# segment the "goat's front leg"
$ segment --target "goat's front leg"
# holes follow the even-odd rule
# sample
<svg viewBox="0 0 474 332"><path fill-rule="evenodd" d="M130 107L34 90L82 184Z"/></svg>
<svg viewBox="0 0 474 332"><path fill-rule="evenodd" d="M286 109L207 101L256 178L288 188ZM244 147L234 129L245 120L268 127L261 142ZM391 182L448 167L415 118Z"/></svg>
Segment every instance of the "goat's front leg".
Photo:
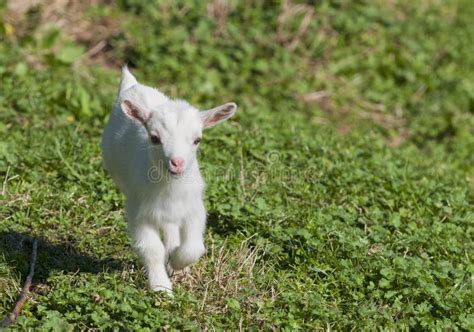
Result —
<svg viewBox="0 0 474 332"><path fill-rule="evenodd" d="M172 287L171 282L166 271L165 264L165 248L161 240L158 230L149 224L137 222L130 226L130 232L133 239L133 246L145 265L148 275L150 289L157 291L165 291L171 294Z"/></svg>
<svg viewBox="0 0 474 332"><path fill-rule="evenodd" d="M203 208L202 212L185 221L180 230L180 235L181 241L180 246L173 251L170 256L170 265L175 270L179 270L185 268L185 267L194 263L204 254L205 250L203 239L203 235L205 227L205 212Z"/></svg>
<svg viewBox="0 0 474 332"><path fill-rule="evenodd" d="M180 230L178 225L171 223L166 223L161 226L163 233L163 238L166 254L166 268L169 276L173 275L173 270L169 263L170 255L180 244Z"/></svg>

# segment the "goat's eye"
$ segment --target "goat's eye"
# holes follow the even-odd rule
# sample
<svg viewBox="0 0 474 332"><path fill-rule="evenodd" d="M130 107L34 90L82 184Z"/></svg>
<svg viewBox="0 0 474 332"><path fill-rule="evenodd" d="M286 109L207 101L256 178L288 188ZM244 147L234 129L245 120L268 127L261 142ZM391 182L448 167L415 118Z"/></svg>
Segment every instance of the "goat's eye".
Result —
<svg viewBox="0 0 474 332"><path fill-rule="evenodd" d="M195 144L193 145L197 145L201 142L201 138L196 138L193 143Z"/></svg>
<svg viewBox="0 0 474 332"><path fill-rule="evenodd" d="M157 135L153 135L155 134L151 135L150 134L150 139L153 144L161 144L161 141L159 136Z"/></svg>

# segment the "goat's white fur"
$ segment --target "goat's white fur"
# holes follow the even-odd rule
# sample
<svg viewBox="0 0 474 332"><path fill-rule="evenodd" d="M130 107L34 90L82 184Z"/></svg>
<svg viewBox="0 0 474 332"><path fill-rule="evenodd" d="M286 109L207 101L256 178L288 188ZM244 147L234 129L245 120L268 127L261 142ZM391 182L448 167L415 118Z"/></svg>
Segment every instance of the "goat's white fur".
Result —
<svg viewBox="0 0 474 332"><path fill-rule="evenodd" d="M196 262L204 253L203 235L205 228L206 216L203 200L204 183L199 170L196 158L197 145L194 140L201 137L202 129L223 121L232 116L236 110L235 103L229 103L208 111L201 112L183 100L173 100L156 89L138 83L134 76L124 66L118 96L102 139L102 148L104 165L118 187L126 197L125 211L129 233L133 241L133 246L147 269L150 287L154 290L162 290L171 292L172 286L166 270L181 269ZM171 159L178 157L184 160L184 172L180 177L170 174L169 164ZM160 136L161 144L152 144L149 137L153 134Z"/></svg>

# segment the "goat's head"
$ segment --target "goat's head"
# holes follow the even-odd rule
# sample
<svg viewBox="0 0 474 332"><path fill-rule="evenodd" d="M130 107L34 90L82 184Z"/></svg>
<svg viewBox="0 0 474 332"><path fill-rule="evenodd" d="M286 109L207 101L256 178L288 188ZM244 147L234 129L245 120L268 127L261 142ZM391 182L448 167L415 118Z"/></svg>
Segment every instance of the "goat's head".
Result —
<svg viewBox="0 0 474 332"><path fill-rule="evenodd" d="M224 121L233 116L237 108L236 103L227 103L212 109L204 111L200 111L185 101L181 100L172 100L155 89L139 84L125 66L123 72L118 101L122 111L129 118L145 128L148 136L148 150L152 164L167 170L174 176L182 176L186 171L196 160L196 153L201 140L202 130Z"/></svg>

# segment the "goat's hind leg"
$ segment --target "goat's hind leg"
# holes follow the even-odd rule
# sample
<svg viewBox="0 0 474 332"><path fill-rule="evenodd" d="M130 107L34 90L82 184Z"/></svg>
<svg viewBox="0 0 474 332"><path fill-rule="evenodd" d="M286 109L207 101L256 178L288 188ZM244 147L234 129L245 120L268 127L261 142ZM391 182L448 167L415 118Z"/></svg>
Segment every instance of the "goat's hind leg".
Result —
<svg viewBox="0 0 474 332"><path fill-rule="evenodd" d="M148 224L136 223L130 226L130 232L133 239L133 246L145 265L148 275L149 285L152 290L159 291L165 291L171 294L172 286L165 267L166 261L165 262L166 256L165 248L160 237L159 231L154 227Z"/></svg>

